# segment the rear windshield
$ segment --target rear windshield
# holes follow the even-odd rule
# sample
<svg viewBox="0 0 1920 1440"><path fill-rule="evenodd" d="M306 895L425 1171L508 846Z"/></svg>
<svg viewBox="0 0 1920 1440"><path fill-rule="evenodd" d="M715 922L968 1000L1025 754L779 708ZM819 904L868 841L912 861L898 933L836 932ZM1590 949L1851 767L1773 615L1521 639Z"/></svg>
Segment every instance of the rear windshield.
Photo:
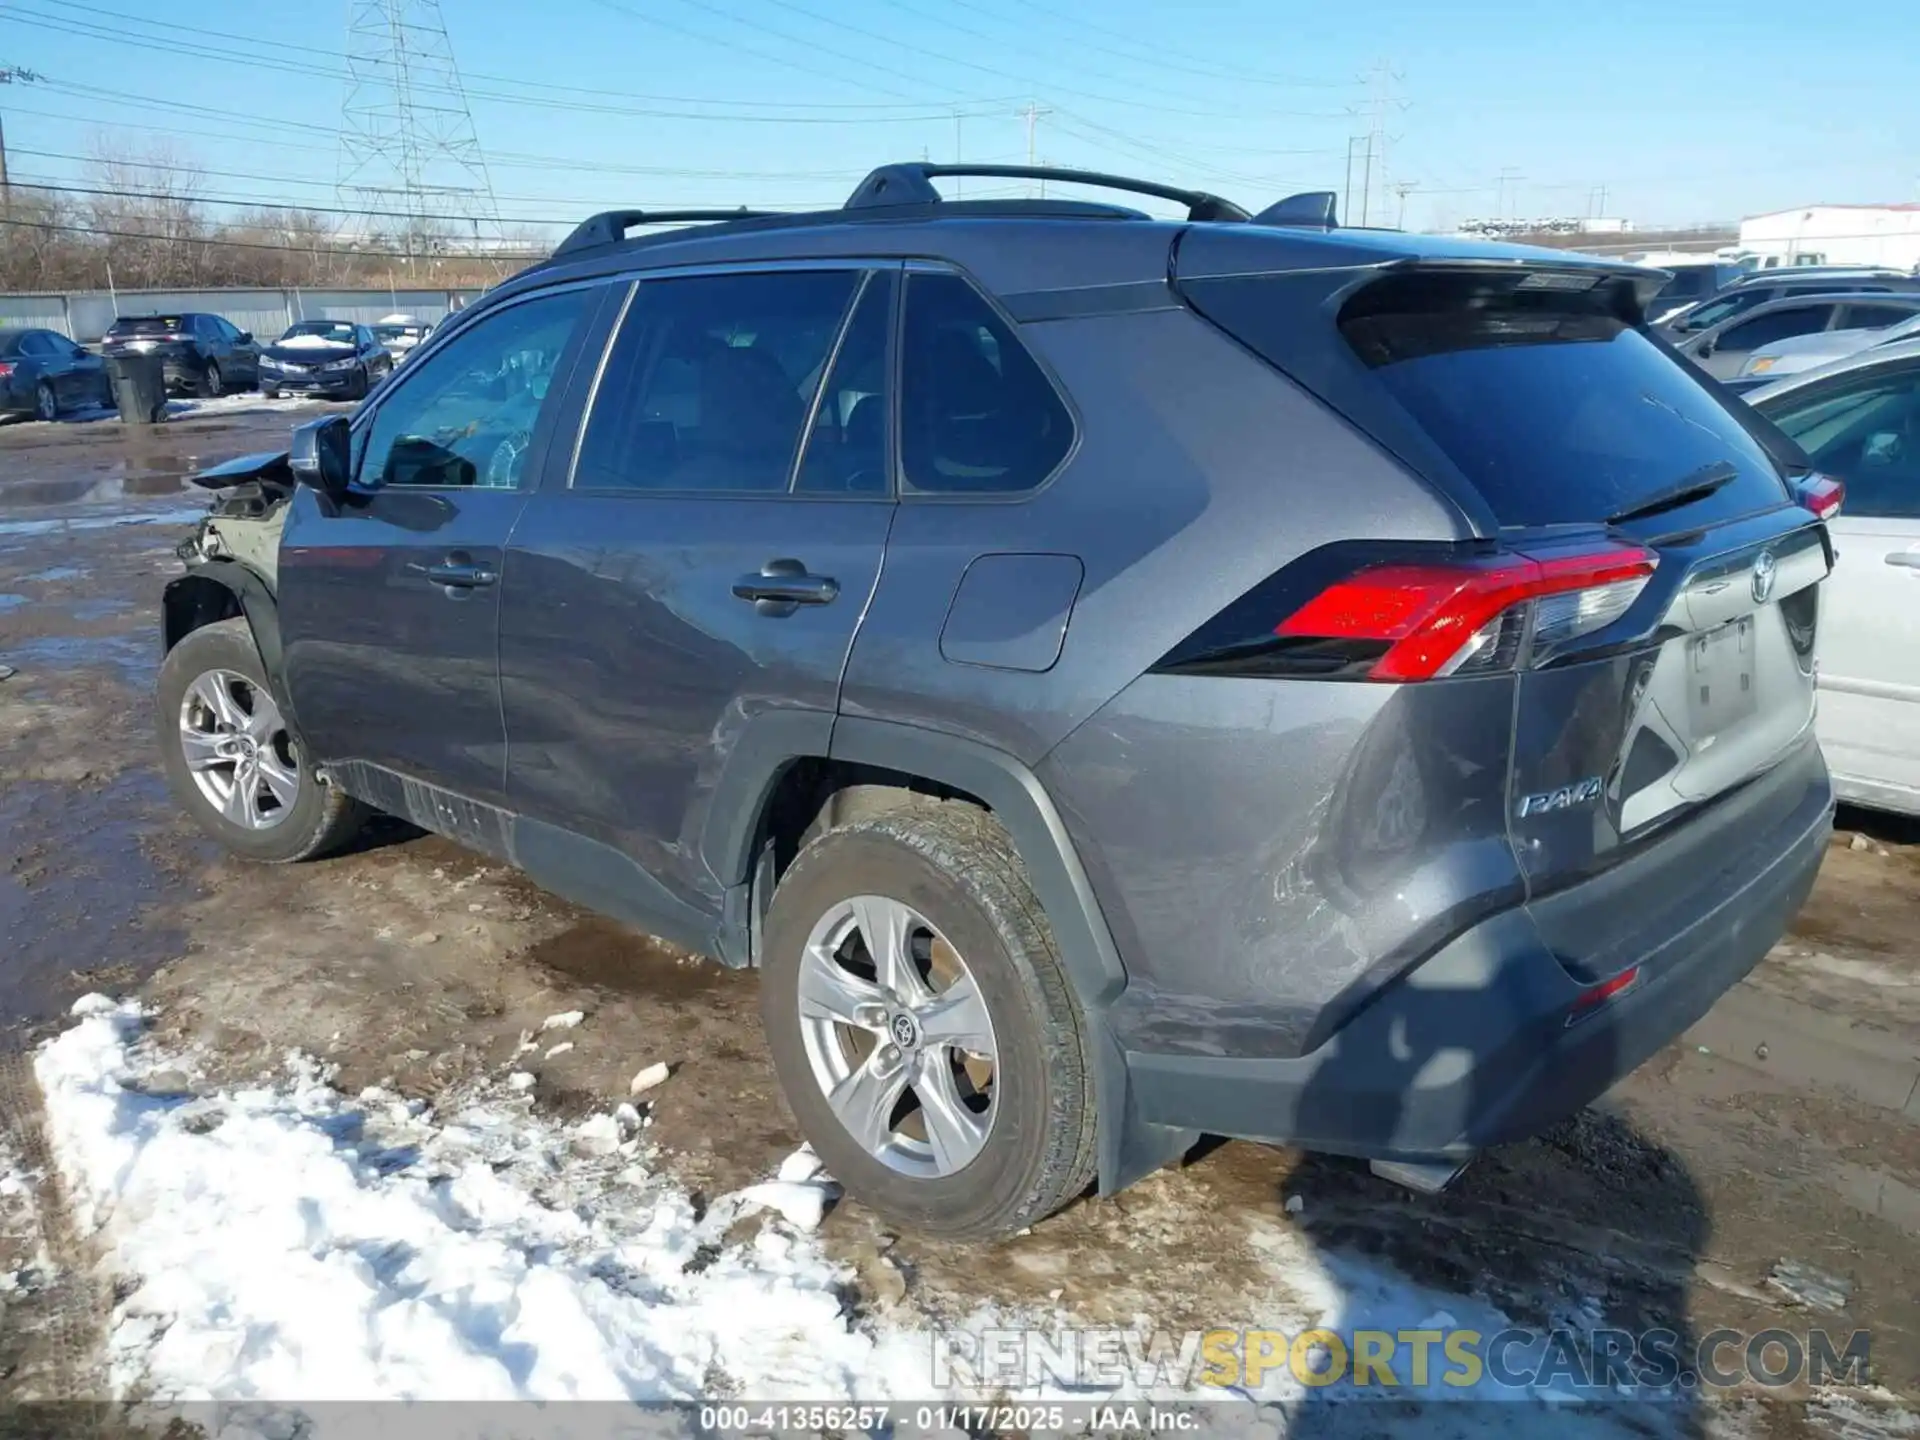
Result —
<svg viewBox="0 0 1920 1440"><path fill-rule="evenodd" d="M1778 507L1787 500L1781 466L1805 464L1790 441L1740 402L1710 389L1702 375L1642 329L1628 281L1555 271L1526 272L1502 267L1499 271L1427 268L1391 271L1346 298L1332 333L1324 320L1327 290L1342 285L1341 276L1310 272L1241 273L1180 280L1182 292L1198 311L1325 402L1430 483L1503 527L1597 523L1637 508L1708 466L1733 465L1734 479L1683 510L1686 524Z"/></svg>
<svg viewBox="0 0 1920 1440"><path fill-rule="evenodd" d="M1530 291L1468 275L1409 275L1376 282L1347 303L1339 327L1356 354L1432 442L1467 478L1504 526L1530 526L1603 520L1631 509L1706 467L1731 462L1740 476L1711 499L1711 511L1723 515L1776 505L1786 497L1778 471L1754 436L1678 359L1615 310L1616 299L1606 292Z"/></svg>
<svg viewBox="0 0 1920 1440"><path fill-rule="evenodd" d="M167 316L122 317L115 320L108 333L115 336L134 335L157 335L190 331L191 327L187 322L187 317L180 315L165 315Z"/></svg>

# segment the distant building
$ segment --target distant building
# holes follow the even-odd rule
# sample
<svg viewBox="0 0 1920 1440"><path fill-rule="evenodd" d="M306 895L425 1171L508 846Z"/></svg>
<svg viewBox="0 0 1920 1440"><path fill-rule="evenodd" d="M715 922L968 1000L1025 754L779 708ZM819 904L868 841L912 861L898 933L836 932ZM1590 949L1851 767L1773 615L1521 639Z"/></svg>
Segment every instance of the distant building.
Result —
<svg viewBox="0 0 1920 1440"><path fill-rule="evenodd" d="M1739 249L1756 257L1761 268L1798 265L1845 265L1886 266L1909 271L1920 265L1920 203L1895 203L1879 205L1817 205L1749 217L1740 222Z"/></svg>

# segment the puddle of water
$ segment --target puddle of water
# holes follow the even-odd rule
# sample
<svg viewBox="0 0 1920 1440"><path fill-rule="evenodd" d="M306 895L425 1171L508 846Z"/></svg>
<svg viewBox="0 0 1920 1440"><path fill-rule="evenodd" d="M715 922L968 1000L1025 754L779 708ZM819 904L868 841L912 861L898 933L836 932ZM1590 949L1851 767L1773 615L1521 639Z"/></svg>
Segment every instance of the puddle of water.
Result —
<svg viewBox="0 0 1920 1440"><path fill-rule="evenodd" d="M28 597L20 594L5 593L0 595L0 612L11 610L29 603Z"/></svg>
<svg viewBox="0 0 1920 1440"><path fill-rule="evenodd" d="M716 990L728 982L731 974L714 962L691 958L670 945L609 920L592 916L528 949L528 959L588 984L626 993L646 995L666 1000L693 998Z"/></svg>
<svg viewBox="0 0 1920 1440"><path fill-rule="evenodd" d="M85 637L63 636L40 636L8 644L6 662L23 671L64 669L103 665L119 670L124 681L142 690L152 684L162 657L157 634Z"/></svg>
<svg viewBox="0 0 1920 1440"><path fill-rule="evenodd" d="M0 510L32 509L73 504L95 504L176 494L190 489L184 477L199 466L190 457L156 469L145 469L128 462L109 467L117 472L103 476L81 476L13 482L0 488Z"/></svg>
<svg viewBox="0 0 1920 1440"><path fill-rule="evenodd" d="M86 567L72 566L57 566L22 576L23 581L35 583L55 583L83 578L91 573Z"/></svg>
<svg viewBox="0 0 1920 1440"><path fill-rule="evenodd" d="M0 793L0 832L9 836L10 862L0 875L0 1001L0 1023L50 1019L89 989L126 989L185 948L186 934L176 927L143 923L143 913L175 887L141 846L168 799L159 776L143 770L130 772L101 789L38 782L12 785Z"/></svg>

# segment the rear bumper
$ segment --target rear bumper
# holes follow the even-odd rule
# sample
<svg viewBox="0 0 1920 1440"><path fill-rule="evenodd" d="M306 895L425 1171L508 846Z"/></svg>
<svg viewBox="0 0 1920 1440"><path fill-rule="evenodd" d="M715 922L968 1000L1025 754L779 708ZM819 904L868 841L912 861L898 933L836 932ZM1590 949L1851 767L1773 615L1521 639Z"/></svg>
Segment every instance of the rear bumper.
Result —
<svg viewBox="0 0 1920 1440"><path fill-rule="evenodd" d="M1788 760L1715 805L1743 836L1734 854L1722 843L1704 845L1684 827L1596 879L1495 915L1460 935L1386 987L1318 1049L1294 1059L1127 1053L1129 1082L1137 1118L1162 1125L1374 1158L1413 1161L1458 1160L1481 1148L1530 1136L1591 1101L1693 1024L1770 950L1812 887L1832 829L1833 795L1820 754L1809 737ZM1547 937L1579 932L1621 935L1621 944L1605 947L1619 969L1640 966L1633 987L1571 1021L1576 1001L1594 981L1569 975ZM1671 865L1686 865L1700 877L1684 905L1667 904L1651 917L1633 905L1635 873ZM1724 823L1711 827L1716 842L1728 832Z"/></svg>

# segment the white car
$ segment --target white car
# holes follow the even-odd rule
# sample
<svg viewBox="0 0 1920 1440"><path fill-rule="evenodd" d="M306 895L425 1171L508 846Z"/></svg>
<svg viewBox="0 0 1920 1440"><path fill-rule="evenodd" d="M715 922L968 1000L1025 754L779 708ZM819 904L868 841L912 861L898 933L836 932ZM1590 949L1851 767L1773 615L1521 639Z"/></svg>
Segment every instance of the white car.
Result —
<svg viewBox="0 0 1920 1440"><path fill-rule="evenodd" d="M375 336L397 365L432 332L432 324L407 314L395 314L387 316L370 327Z"/></svg>
<svg viewBox="0 0 1920 1440"><path fill-rule="evenodd" d="M1829 525L1837 554L1833 573L1822 588L1818 641L1819 735L1840 798L1870 807L1920 815L1920 337L1874 347L1750 392L1744 398L1800 444L1818 469L1845 482L1844 509Z"/></svg>

